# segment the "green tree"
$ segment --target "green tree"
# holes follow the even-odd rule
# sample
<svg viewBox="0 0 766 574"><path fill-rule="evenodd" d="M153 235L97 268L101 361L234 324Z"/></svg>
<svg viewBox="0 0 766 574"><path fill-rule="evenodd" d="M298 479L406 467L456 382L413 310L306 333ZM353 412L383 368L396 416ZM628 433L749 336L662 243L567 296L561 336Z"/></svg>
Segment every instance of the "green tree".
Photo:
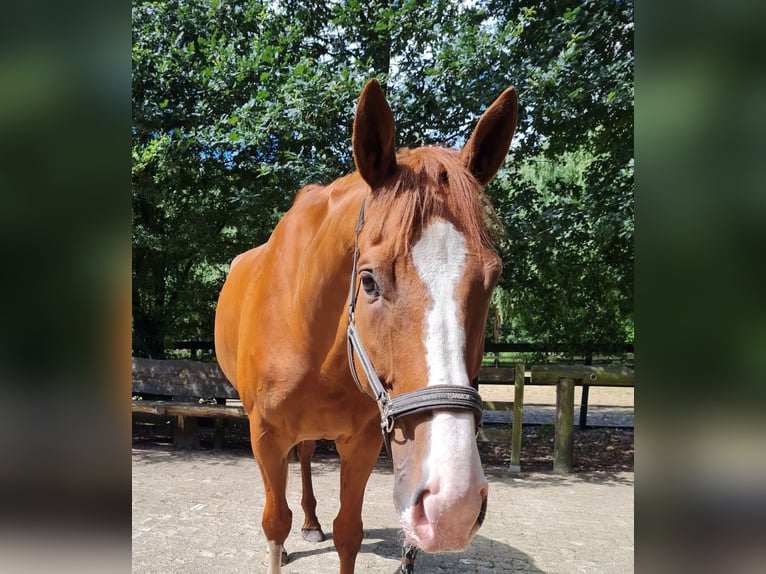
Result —
<svg viewBox="0 0 766 574"><path fill-rule="evenodd" d="M214 306L229 260L236 254L265 240L300 185L351 169L348 147L350 123L344 119L353 102L348 96L362 85L345 70L345 62L329 58L326 65L318 65L331 47L312 40L325 23L307 6L282 9L274 2L177 1L133 3L133 347L136 354L162 358L167 341L186 337L207 339L211 337Z"/></svg>
<svg viewBox="0 0 766 574"><path fill-rule="evenodd" d="M229 261L239 252L264 241L300 187L310 182L327 182L353 169L349 140L354 104L364 82L375 75L383 82L397 119L397 146L435 143L461 147L483 109L508 85L518 86L522 110L512 156L489 190L509 235L501 249L506 263L503 304L510 309L512 328L504 336L539 341L578 343L622 338L632 324L632 9L632 1L521 1L479 0L471 4L440 0L249 0L182 0L145 2L133 0L133 206L134 222L133 295L134 353L162 357L167 343L184 338L211 338L215 301Z"/></svg>
<svg viewBox="0 0 766 574"><path fill-rule="evenodd" d="M633 341L633 2L594 0L577 2L553 1L490 2L489 10L502 14L487 48L494 51L488 59L514 70L524 112L518 142L505 169L490 191L508 231L508 240L503 249L507 268L503 288L507 291L513 324L508 336L544 343L567 343L574 349L592 343Z"/></svg>

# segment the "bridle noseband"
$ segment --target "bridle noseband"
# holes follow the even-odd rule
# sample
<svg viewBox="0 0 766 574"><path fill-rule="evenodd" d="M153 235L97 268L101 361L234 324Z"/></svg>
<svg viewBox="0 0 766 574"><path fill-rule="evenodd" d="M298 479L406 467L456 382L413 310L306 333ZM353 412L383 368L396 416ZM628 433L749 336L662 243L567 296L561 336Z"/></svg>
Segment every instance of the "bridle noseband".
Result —
<svg viewBox="0 0 766 574"><path fill-rule="evenodd" d="M388 394L376 372L360 338L355 324L354 313L358 294L357 273L359 254L359 237L364 221L365 198L361 205L356 229L352 270L350 286L347 337L349 362L352 376L359 390L377 403L381 416L381 428L387 452L391 457L390 442L390 435L397 419L413 414L437 409L468 410L474 414L477 432L481 426L483 407L480 395L475 388L452 385L437 385L429 386L394 397ZM359 380L354 357L356 353L374 395L370 395Z"/></svg>

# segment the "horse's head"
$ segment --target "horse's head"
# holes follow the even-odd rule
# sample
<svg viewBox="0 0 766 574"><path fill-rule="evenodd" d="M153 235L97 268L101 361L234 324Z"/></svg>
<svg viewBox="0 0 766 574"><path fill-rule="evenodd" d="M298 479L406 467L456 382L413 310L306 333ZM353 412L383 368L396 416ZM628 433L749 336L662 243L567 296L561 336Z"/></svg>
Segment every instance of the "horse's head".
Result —
<svg viewBox="0 0 766 574"><path fill-rule="evenodd" d="M485 112L462 152L428 146L395 154L393 116L378 83L371 80L360 97L353 132L353 152L358 171L371 188L358 241L354 319L359 337L386 392L395 399L426 387L438 386L443 395L437 405L394 420L390 440L395 472L394 499L407 539L427 552L464 549L484 518L488 486L481 466L475 438L477 428L476 413L469 408L455 409L449 405L450 396L472 396L471 385L480 369L489 299L501 273L501 261L492 247L493 220L481 188L493 178L507 154L516 123L517 107L516 92L510 87Z"/></svg>

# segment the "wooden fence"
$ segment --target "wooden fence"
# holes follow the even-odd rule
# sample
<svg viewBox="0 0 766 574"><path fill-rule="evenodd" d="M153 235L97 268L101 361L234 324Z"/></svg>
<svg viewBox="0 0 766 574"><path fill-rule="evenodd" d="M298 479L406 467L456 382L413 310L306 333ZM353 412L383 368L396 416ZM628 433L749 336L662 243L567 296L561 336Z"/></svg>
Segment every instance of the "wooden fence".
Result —
<svg viewBox="0 0 766 574"><path fill-rule="evenodd" d="M493 366L481 366L478 385L497 384L514 386L513 410L511 429L511 471L520 471L524 385L556 385L556 404L554 450L554 472L567 473L571 471L574 427L574 386L583 387L580 414L580 427L584 428L587 415L588 390L590 386L611 386L634 387L634 369L632 364L593 365L594 358L602 359L606 356L623 356L633 353L633 346L628 344L618 345L591 345L579 352L579 364L535 364L528 368L522 363L516 363L510 366L501 366L500 353L565 353L571 356L578 357L565 346L524 344L498 344L486 343L485 354L494 355ZM209 351L214 349L213 343L206 341L182 341L173 348L194 351ZM136 375L134 367L134 393Z"/></svg>
<svg viewBox="0 0 766 574"><path fill-rule="evenodd" d="M524 390L524 385L556 385L556 404L554 450L554 472L567 473L571 471L572 464L574 421L574 386L583 386L580 426L584 428L587 405L587 389L591 386L609 386L634 387L634 367L627 365L571 365L565 364L533 365L527 370L524 364L520 363L510 367L481 367L479 375L479 385L488 384L514 384L513 412L511 430L511 456L510 471L520 470Z"/></svg>

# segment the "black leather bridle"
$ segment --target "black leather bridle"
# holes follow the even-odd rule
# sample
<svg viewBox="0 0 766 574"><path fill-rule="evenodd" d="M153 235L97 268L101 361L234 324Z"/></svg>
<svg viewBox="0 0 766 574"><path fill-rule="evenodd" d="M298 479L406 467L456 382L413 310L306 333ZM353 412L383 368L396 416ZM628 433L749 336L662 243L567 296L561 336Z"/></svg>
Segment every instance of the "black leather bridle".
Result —
<svg viewBox="0 0 766 574"><path fill-rule="evenodd" d="M360 338L355 324L354 315L356 300L358 296L357 269L359 254L359 237L364 221L365 200L362 200L355 235L353 262L350 286L347 336L349 361L351 373L359 390L377 403L381 416L381 428L387 452L391 457L390 442L390 435L397 419L416 413L438 409L467 410L474 414L477 432L481 425L483 408L481 397L475 388L452 385L437 385L429 386L394 397L388 394L376 372ZM359 379L354 358L357 355L373 393L373 396L364 388Z"/></svg>

